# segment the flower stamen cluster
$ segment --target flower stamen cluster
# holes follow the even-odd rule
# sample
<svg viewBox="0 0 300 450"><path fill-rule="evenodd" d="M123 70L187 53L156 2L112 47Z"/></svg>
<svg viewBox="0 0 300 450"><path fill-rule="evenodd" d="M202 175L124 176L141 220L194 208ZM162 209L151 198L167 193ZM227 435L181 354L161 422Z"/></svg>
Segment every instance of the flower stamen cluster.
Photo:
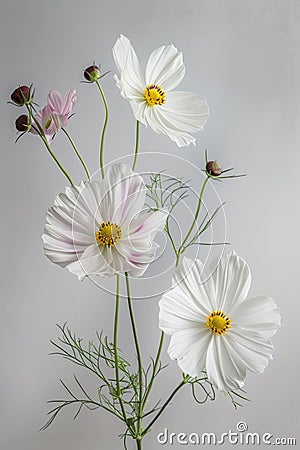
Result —
<svg viewBox="0 0 300 450"><path fill-rule="evenodd" d="M161 87L161 86L155 84L151 84L145 88L145 97L147 102L149 106L161 105L166 103L166 93Z"/></svg>
<svg viewBox="0 0 300 450"><path fill-rule="evenodd" d="M206 323L206 327L209 327L211 332L218 335L224 334L228 333L227 332L231 327L231 325L229 325L233 322L231 321L229 316L226 316L226 315L223 311L219 310L215 311L217 312L213 311L208 317L207 315Z"/></svg>
<svg viewBox="0 0 300 450"><path fill-rule="evenodd" d="M105 222L101 222L99 229L96 233L96 239L99 245L104 245L109 247L112 246L121 239L122 235L122 230L120 226L109 221Z"/></svg>

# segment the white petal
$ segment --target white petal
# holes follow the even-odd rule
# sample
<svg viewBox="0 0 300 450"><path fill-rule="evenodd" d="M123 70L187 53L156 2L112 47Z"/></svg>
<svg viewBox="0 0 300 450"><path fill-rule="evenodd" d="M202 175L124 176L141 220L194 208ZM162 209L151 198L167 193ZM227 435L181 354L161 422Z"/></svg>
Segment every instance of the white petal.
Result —
<svg viewBox="0 0 300 450"><path fill-rule="evenodd" d="M144 182L141 176L131 170L129 166L125 164L115 164L110 166L105 176L103 183L103 194L101 200L100 209L101 215L105 221L110 220L110 221L119 225L125 229L134 217L135 218L144 206L145 201L146 189Z"/></svg>
<svg viewBox="0 0 300 450"><path fill-rule="evenodd" d="M262 373L268 365L270 359L272 359L273 347L272 343L260 333L248 330L244 330L237 327L234 327L227 333L228 337L226 336L232 348L239 356L245 367L255 373Z"/></svg>
<svg viewBox="0 0 300 450"><path fill-rule="evenodd" d="M206 329L199 329L197 330L193 329L191 330L185 330L175 333L171 338L168 352L171 359L176 359L181 370L185 373L193 377L199 377L204 374L201 372L206 368L207 351L210 342L212 338L211 333Z"/></svg>
<svg viewBox="0 0 300 450"><path fill-rule="evenodd" d="M59 194L55 199L53 207L49 208L46 217L46 221L45 230L43 235L44 249L46 256L53 262L58 264L63 267L77 260L89 245L95 241L95 236L93 230L93 220L90 219L89 208L85 205L80 208L76 209L76 205L80 205L79 198L80 192L84 185L66 188L65 194Z"/></svg>
<svg viewBox="0 0 300 450"><path fill-rule="evenodd" d="M78 279L82 281L86 276L96 275L102 277L112 277L117 273L112 266L107 255L107 247L101 247L95 244L93 244L87 248L78 260L67 266L67 269L78 277Z"/></svg>
<svg viewBox="0 0 300 450"><path fill-rule="evenodd" d="M66 213L69 212L70 217L72 217L73 223L81 222L87 225L90 223L91 229L94 233L94 223L101 221L101 216L99 215L98 204L100 195L98 192L101 188L100 183L92 181L93 182L81 182L80 186L68 187L65 188L65 194L59 194L54 201L54 205L57 206Z"/></svg>
<svg viewBox="0 0 300 450"><path fill-rule="evenodd" d="M131 262L131 263L128 269L124 270L125 271L129 273L133 277L138 277L142 276L147 269L149 265L150 264L145 264L137 262ZM128 260L126 260L127 265L128 264Z"/></svg>
<svg viewBox="0 0 300 450"><path fill-rule="evenodd" d="M207 121L209 113L209 108L205 99L196 94L188 92L181 92L177 91L168 93L166 99L166 104L152 107L145 111L145 117L147 121L156 133L160 133L168 135L172 140L176 142L179 147L183 146L187 146L192 143L195 144L196 139L188 133L202 130Z"/></svg>
<svg viewBox="0 0 300 450"><path fill-rule="evenodd" d="M150 213L142 213L137 217L133 219L129 225L128 230L128 237L132 242L134 246L138 239L139 240L147 240L150 244L153 236L155 236L157 232L163 230L168 214L166 210L160 210Z"/></svg>
<svg viewBox="0 0 300 450"><path fill-rule="evenodd" d="M144 263L149 264L154 258L156 249L158 248L158 245L148 239L143 239L137 240L133 242L128 238L123 238L115 244L116 250L131 263Z"/></svg>
<svg viewBox="0 0 300 450"><path fill-rule="evenodd" d="M85 215L81 213L76 214L76 220L74 220L74 209L65 204L64 206L59 206L55 205L48 210L46 218L46 223L60 231L65 233L70 237L74 238L76 234L81 235L79 239L85 243L87 243L91 235L90 231L92 230L93 226L93 220L87 220ZM60 194L60 198L65 194Z"/></svg>
<svg viewBox="0 0 300 450"><path fill-rule="evenodd" d="M166 334L170 335L184 329L198 329L201 327L205 326L205 321L206 317L196 303L195 304L189 296L177 286L173 289L165 293L161 298L159 304L160 311L159 316L159 326Z"/></svg>
<svg viewBox="0 0 300 450"><path fill-rule="evenodd" d="M215 260L213 263L212 267L216 267L213 274L213 279L215 287L215 291L217 300L217 308L225 312L226 315L231 315L232 310L242 302L247 296L251 283L251 276L249 267L246 262L235 253L233 252L229 254L223 254L219 261Z"/></svg>
<svg viewBox="0 0 300 450"><path fill-rule="evenodd" d="M146 85L142 75L138 59L129 39L122 35L117 40L113 48L113 56L118 70L120 74L120 78L116 77L117 85L120 89L122 95L129 99L138 99L144 97L144 92Z"/></svg>
<svg viewBox="0 0 300 450"><path fill-rule="evenodd" d="M198 309L201 310L205 317L211 313L216 308L214 286L211 277L208 276L201 261L197 259L195 260L183 257L178 267L176 268L173 281L174 286L178 285L178 286L192 302L196 304Z"/></svg>
<svg viewBox="0 0 300 450"><path fill-rule="evenodd" d="M62 267L65 267L72 262L77 261L78 255L82 254L86 247L87 246L79 246L79 245L75 247L73 243L65 240L59 239L55 237L48 234L44 233L42 237L43 241L44 253L52 262L57 264Z"/></svg>
<svg viewBox="0 0 300 450"><path fill-rule="evenodd" d="M57 225L52 225L49 223L45 225L45 233L51 236L55 237L59 240L67 242L72 242L75 249L76 247L83 246L88 246L94 242L94 238L92 235L85 232L83 233L73 230L67 226L62 222L62 226L58 227Z"/></svg>
<svg viewBox="0 0 300 450"><path fill-rule="evenodd" d="M206 364L208 378L214 385L218 389L222 391L228 391L234 389L239 389L243 386L246 375L246 366L242 363L238 353L231 348L227 340L227 336L221 336L213 335L212 339L209 346L207 356L207 366Z"/></svg>
<svg viewBox="0 0 300 450"><path fill-rule="evenodd" d="M146 120L146 110L150 108L146 101L144 97L142 99L132 100L130 102L131 107L135 118L146 126L148 125L147 121Z"/></svg>
<svg viewBox="0 0 300 450"><path fill-rule="evenodd" d="M128 229L124 229L124 233L128 233L126 237L122 238L116 245L116 249L126 260L130 265L130 269L126 269L131 273L132 276L141 276L145 271L149 265L155 258L156 252L158 246L153 240L158 231L164 230L163 229L167 215L166 211L159 211L149 214L141 214L138 219L134 220L129 224Z"/></svg>
<svg viewBox="0 0 300 450"><path fill-rule="evenodd" d="M112 276L117 273L121 273L128 272L131 276L136 277L140 276L144 273L150 263L149 256L146 263L142 260L146 259L140 254L133 260L127 255L125 251L121 251L122 247L120 240L116 245L116 246L111 248L107 248L103 251L103 255L109 263L110 271L107 271L107 276ZM153 252L157 245L153 244Z"/></svg>
<svg viewBox="0 0 300 450"><path fill-rule="evenodd" d="M161 106L154 106L145 109L145 119L154 132L158 134L162 134L166 135L180 147L187 146L191 144L191 143L195 145L196 139L184 130L184 126L179 128L170 121L168 117L168 112L161 110Z"/></svg>
<svg viewBox="0 0 300 450"><path fill-rule="evenodd" d="M178 51L174 45L170 45L168 46L163 46L153 51L149 58L146 69L146 82L147 86L153 84L160 85L165 92L175 88L183 79L185 72L185 68L183 62L182 53Z"/></svg>
<svg viewBox="0 0 300 450"><path fill-rule="evenodd" d="M280 326L280 315L279 310L273 299L266 297L258 297L254 298L251 298L244 301L240 304L232 312L232 318L239 328L246 330L250 330L260 332L264 337L269 338L274 335Z"/></svg>
<svg viewBox="0 0 300 450"><path fill-rule="evenodd" d="M181 130L188 132L195 132L202 130L207 121L209 114L209 108L206 100L199 95L194 93L181 91L167 93L166 103L158 107L161 113L163 111L164 115L174 129Z"/></svg>

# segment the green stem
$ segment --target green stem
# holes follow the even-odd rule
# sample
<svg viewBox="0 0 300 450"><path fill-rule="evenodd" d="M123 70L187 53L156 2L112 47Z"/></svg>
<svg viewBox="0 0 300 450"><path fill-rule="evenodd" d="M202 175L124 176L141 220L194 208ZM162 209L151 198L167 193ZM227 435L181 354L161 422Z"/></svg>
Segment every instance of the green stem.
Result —
<svg viewBox="0 0 300 450"><path fill-rule="evenodd" d="M166 222L165 229L167 234L169 238L173 249L175 254L176 258L178 257L178 252L175 245L174 241L169 229L169 221L168 223L169 215L166 220Z"/></svg>
<svg viewBox="0 0 300 450"><path fill-rule="evenodd" d="M107 101L102 88L98 80L96 80L96 83L100 92L104 104L105 110L105 118L101 136L100 147L100 168L101 170L102 178L104 178L103 157L104 149L104 141L108 120L108 114L109 114Z"/></svg>
<svg viewBox="0 0 300 450"><path fill-rule="evenodd" d="M126 284L128 301L128 305L133 334L137 356L138 362L138 367L139 389L139 407L137 425L137 435L138 437L141 433L142 407L143 389L143 370L141 353L139 343L137 331L135 321L132 302L130 291L129 275L125 271Z"/></svg>
<svg viewBox="0 0 300 450"><path fill-rule="evenodd" d="M170 402L176 394L181 388L183 386L187 383L187 379L183 379L180 383L174 390L163 405L158 413L152 420L148 426L143 431L142 435L144 436L150 429L152 426L158 419Z"/></svg>
<svg viewBox="0 0 300 450"><path fill-rule="evenodd" d="M163 346L164 338L165 335L163 331L162 330L161 335L159 345L155 361L153 367L153 371L152 376L150 381L146 392L144 398L142 405L142 413L145 407L149 396L155 379L157 368L159 363L162 350Z"/></svg>
<svg viewBox="0 0 300 450"><path fill-rule="evenodd" d="M121 275L117 274L116 301L115 307L114 330L114 335L113 342L114 350L115 368L116 382L117 390L117 394L125 423L127 424L127 419L121 392L120 385L119 369L118 346L118 323L119 315L120 293L120 276Z"/></svg>
<svg viewBox="0 0 300 450"><path fill-rule="evenodd" d="M62 127L62 131L64 132L72 146L83 167L89 180L91 179L89 171L85 163L76 146L73 140L69 134L64 127L63 129Z"/></svg>
<svg viewBox="0 0 300 450"><path fill-rule="evenodd" d="M191 234L196 223L199 215L202 203L203 194L207 183L210 177L208 175L203 184L200 192L199 197L198 203L196 211L195 216L191 225L186 236L183 241L179 247L178 251L179 255L181 253L185 243L186 243L190 235ZM179 260L179 257L177 257L177 260ZM177 263L176 266L178 263L177 261Z"/></svg>
<svg viewBox="0 0 300 450"><path fill-rule="evenodd" d="M136 440L137 444L137 450L142 450L142 440L140 439L138 439Z"/></svg>
<svg viewBox="0 0 300 450"><path fill-rule="evenodd" d="M135 150L134 159L132 167L133 172L135 169L135 168L137 161L139 147L140 129L140 123L137 119L136 126L136 141Z"/></svg>
<svg viewBox="0 0 300 450"><path fill-rule="evenodd" d="M26 105L28 112L30 116L31 120L33 120L36 126L40 136L42 139L48 151L60 169L66 177L72 186L74 186L74 184L70 176L66 170L62 165L55 155L52 151L44 132L38 121L37 121L32 112L32 109L27 105Z"/></svg>

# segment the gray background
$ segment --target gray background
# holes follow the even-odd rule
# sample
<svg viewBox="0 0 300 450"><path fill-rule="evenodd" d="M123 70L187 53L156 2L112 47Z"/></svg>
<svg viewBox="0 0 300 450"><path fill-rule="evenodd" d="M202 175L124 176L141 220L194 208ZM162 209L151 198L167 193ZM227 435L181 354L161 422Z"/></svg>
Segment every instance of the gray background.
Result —
<svg viewBox="0 0 300 450"><path fill-rule="evenodd" d="M232 166L249 176L245 179L216 185L220 197L226 201L227 236L233 248L249 262L253 276L251 295L267 294L275 298L282 312L282 328L274 339L274 359L262 376L249 375L245 386L252 402L236 411L224 396L219 394L216 402L200 406L194 403L188 390L182 390L145 442L145 450L162 448L156 441L156 434L166 427L175 432L224 432L235 429L239 420L246 421L251 432L268 432L277 437L296 437L299 420L299 181L299 33L300 3L296 0L261 0L109 1L18 1L1 2L0 42L1 48L1 269L1 320L0 447L4 450L50 450L113 449L122 448L117 436L122 430L117 422L103 413L83 411L75 423L72 419L73 410L65 411L48 431L39 434L38 428L44 423L47 408L46 401L64 395L58 381L59 377L71 383L74 370L90 388L95 389L95 381L66 362L48 354L51 350L49 339L59 335L55 325L67 321L82 337L93 338L95 330L103 328L108 335L112 334L113 297L88 281L81 283L74 276L50 263L43 255L41 238L46 210L56 193L64 189L65 181L36 137L27 135L15 146L14 121L20 111L4 103L18 83L35 83L38 102L43 106L49 89L64 90L78 88L76 115L68 127L92 170L97 170L99 133L104 114L95 87L79 84L83 69L95 59L106 70L114 70L111 49L120 32L130 37L144 65L152 50L163 44L174 43L184 54L187 72L179 88L198 92L209 100L211 114L205 130L197 135L198 146L180 149L168 139L142 127L141 152L155 152L141 158L136 169L167 168L191 180L195 189L199 188L199 173L175 157L181 157L202 169L204 148L225 167ZM134 140L134 121L128 103L120 97L111 75L102 80L110 104L111 120L106 141L106 161L130 154ZM144 356L154 354L159 333L157 326L157 298L136 301L135 305ZM78 183L84 174L62 136L56 136L55 149ZM172 362L157 387L154 398L164 397L179 380L180 370ZM132 344L125 303L121 309L121 346L130 356ZM138 296L153 285L148 278L143 289L139 281L132 288ZM170 271L154 285L162 290L170 284ZM208 205L213 204L216 195L211 187L207 193ZM217 234L225 230L221 220L216 225ZM163 264L169 267L170 256L167 251ZM161 151L174 156L159 160ZM102 284L109 289L113 286L109 281Z"/></svg>

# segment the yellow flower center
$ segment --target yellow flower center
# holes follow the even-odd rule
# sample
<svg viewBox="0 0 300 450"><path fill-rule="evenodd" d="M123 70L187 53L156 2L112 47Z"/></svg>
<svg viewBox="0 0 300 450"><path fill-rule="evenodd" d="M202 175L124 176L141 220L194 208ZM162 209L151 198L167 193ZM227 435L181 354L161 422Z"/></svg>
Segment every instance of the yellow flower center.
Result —
<svg viewBox="0 0 300 450"><path fill-rule="evenodd" d="M207 317L206 322L206 326L210 328L210 331L218 335L225 334L231 327L231 322L230 317L226 315L223 311L219 310L217 311L212 311L212 313L208 316Z"/></svg>
<svg viewBox="0 0 300 450"><path fill-rule="evenodd" d="M149 106L151 106L160 105L165 103L166 94L164 90L158 85L153 84L146 87L144 92L145 98Z"/></svg>
<svg viewBox="0 0 300 450"><path fill-rule="evenodd" d="M99 230L95 233L96 239L99 245L112 246L113 246L121 239L122 235L122 230L120 226L109 221L107 222L101 222L100 225Z"/></svg>

